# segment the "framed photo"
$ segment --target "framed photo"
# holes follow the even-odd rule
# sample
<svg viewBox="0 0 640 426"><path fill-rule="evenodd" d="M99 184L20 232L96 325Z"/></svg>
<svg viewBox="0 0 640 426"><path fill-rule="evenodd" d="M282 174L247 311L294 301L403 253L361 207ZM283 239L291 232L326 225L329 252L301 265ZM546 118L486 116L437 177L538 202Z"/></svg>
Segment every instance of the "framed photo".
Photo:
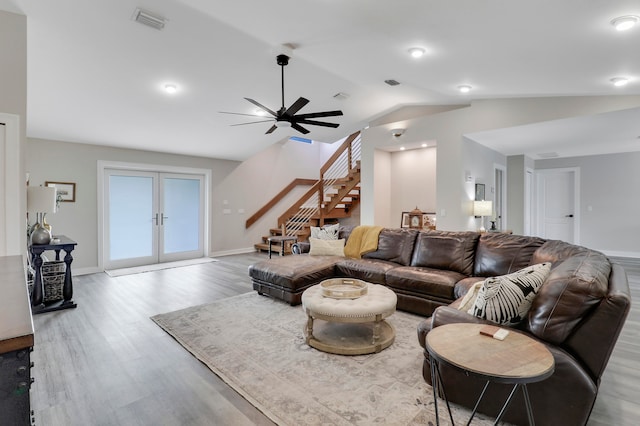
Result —
<svg viewBox="0 0 640 426"><path fill-rule="evenodd" d="M55 187L56 191L57 199L62 202L76 202L76 184L71 182L62 182L46 181L44 186L51 187Z"/></svg>
<svg viewBox="0 0 640 426"><path fill-rule="evenodd" d="M410 223L409 212L402 212L401 223L401 228L408 228L410 227Z"/></svg>
<svg viewBox="0 0 640 426"><path fill-rule="evenodd" d="M434 212L429 212L427 213L423 213L423 219L422 224L423 222L423 228L434 229L435 229L436 223L436 213Z"/></svg>
<svg viewBox="0 0 640 426"><path fill-rule="evenodd" d="M485 200L485 185L483 184L475 184L475 201L480 201Z"/></svg>

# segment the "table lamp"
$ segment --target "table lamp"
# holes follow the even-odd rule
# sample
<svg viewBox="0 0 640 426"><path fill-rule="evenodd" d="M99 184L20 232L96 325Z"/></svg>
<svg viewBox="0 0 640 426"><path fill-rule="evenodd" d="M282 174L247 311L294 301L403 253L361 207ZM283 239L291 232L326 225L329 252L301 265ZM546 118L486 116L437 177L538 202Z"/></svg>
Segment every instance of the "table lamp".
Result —
<svg viewBox="0 0 640 426"><path fill-rule="evenodd" d="M481 217L481 224L480 231L483 232L486 230L484 226L484 217L491 216L493 213L492 205L492 201L480 200L482 201L474 201L473 209L474 211L474 216Z"/></svg>
<svg viewBox="0 0 640 426"><path fill-rule="evenodd" d="M27 211L36 213L36 223L33 227L30 236L32 244L41 245L50 243L51 239L51 235L50 230L44 227L44 216L48 213L56 213L56 188L50 187L39 186L37 187L28 187L27 192Z"/></svg>

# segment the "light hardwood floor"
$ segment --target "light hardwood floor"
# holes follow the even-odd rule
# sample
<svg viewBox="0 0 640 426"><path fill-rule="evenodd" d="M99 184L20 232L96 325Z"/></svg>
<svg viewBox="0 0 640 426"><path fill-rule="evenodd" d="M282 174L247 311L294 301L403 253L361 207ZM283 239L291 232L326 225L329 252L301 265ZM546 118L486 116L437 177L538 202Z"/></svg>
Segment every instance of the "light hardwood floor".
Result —
<svg viewBox="0 0 640 426"><path fill-rule="evenodd" d="M74 277L74 299L78 304L77 309L34 315L35 339L33 376L35 380L31 392L32 407L35 412L36 424L48 426L101 425L270 425L274 424L224 383L149 319L153 315L201 304L252 291L247 271L248 265L266 258L265 254L253 253L222 257L217 262L112 278L103 273ZM640 413L640 308L632 305L632 310L604 376L598 398L589 425L636 425ZM634 301L640 296L640 260L623 260L623 265L628 272ZM420 349L416 339L416 351Z"/></svg>

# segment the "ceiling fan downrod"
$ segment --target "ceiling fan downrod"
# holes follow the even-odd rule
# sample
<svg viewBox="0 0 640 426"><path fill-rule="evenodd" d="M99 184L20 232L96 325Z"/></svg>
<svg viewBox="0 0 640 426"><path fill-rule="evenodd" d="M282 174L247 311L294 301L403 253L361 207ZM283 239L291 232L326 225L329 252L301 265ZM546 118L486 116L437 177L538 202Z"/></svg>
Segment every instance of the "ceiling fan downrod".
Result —
<svg viewBox="0 0 640 426"><path fill-rule="evenodd" d="M281 54L277 56L277 64L281 66L281 92L282 104L280 112L282 113L286 112L285 111L284 86L284 67L287 65L290 58L286 55L285 54Z"/></svg>

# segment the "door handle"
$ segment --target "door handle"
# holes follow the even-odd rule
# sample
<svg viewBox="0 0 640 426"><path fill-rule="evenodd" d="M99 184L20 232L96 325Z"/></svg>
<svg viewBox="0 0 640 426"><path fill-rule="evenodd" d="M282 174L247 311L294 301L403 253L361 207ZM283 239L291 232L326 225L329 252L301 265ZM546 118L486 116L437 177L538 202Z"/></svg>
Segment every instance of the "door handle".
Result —
<svg viewBox="0 0 640 426"><path fill-rule="evenodd" d="M152 218L152 222L153 221L155 220L155 224L157 227L158 223L158 213L156 213L155 216L155 218Z"/></svg>
<svg viewBox="0 0 640 426"><path fill-rule="evenodd" d="M164 225L164 220L169 218L163 215L165 214L161 214L161 225Z"/></svg>
<svg viewBox="0 0 640 426"><path fill-rule="evenodd" d="M565 217L569 218L573 218L575 216L572 214L567 214L569 215L565 215Z"/></svg>

